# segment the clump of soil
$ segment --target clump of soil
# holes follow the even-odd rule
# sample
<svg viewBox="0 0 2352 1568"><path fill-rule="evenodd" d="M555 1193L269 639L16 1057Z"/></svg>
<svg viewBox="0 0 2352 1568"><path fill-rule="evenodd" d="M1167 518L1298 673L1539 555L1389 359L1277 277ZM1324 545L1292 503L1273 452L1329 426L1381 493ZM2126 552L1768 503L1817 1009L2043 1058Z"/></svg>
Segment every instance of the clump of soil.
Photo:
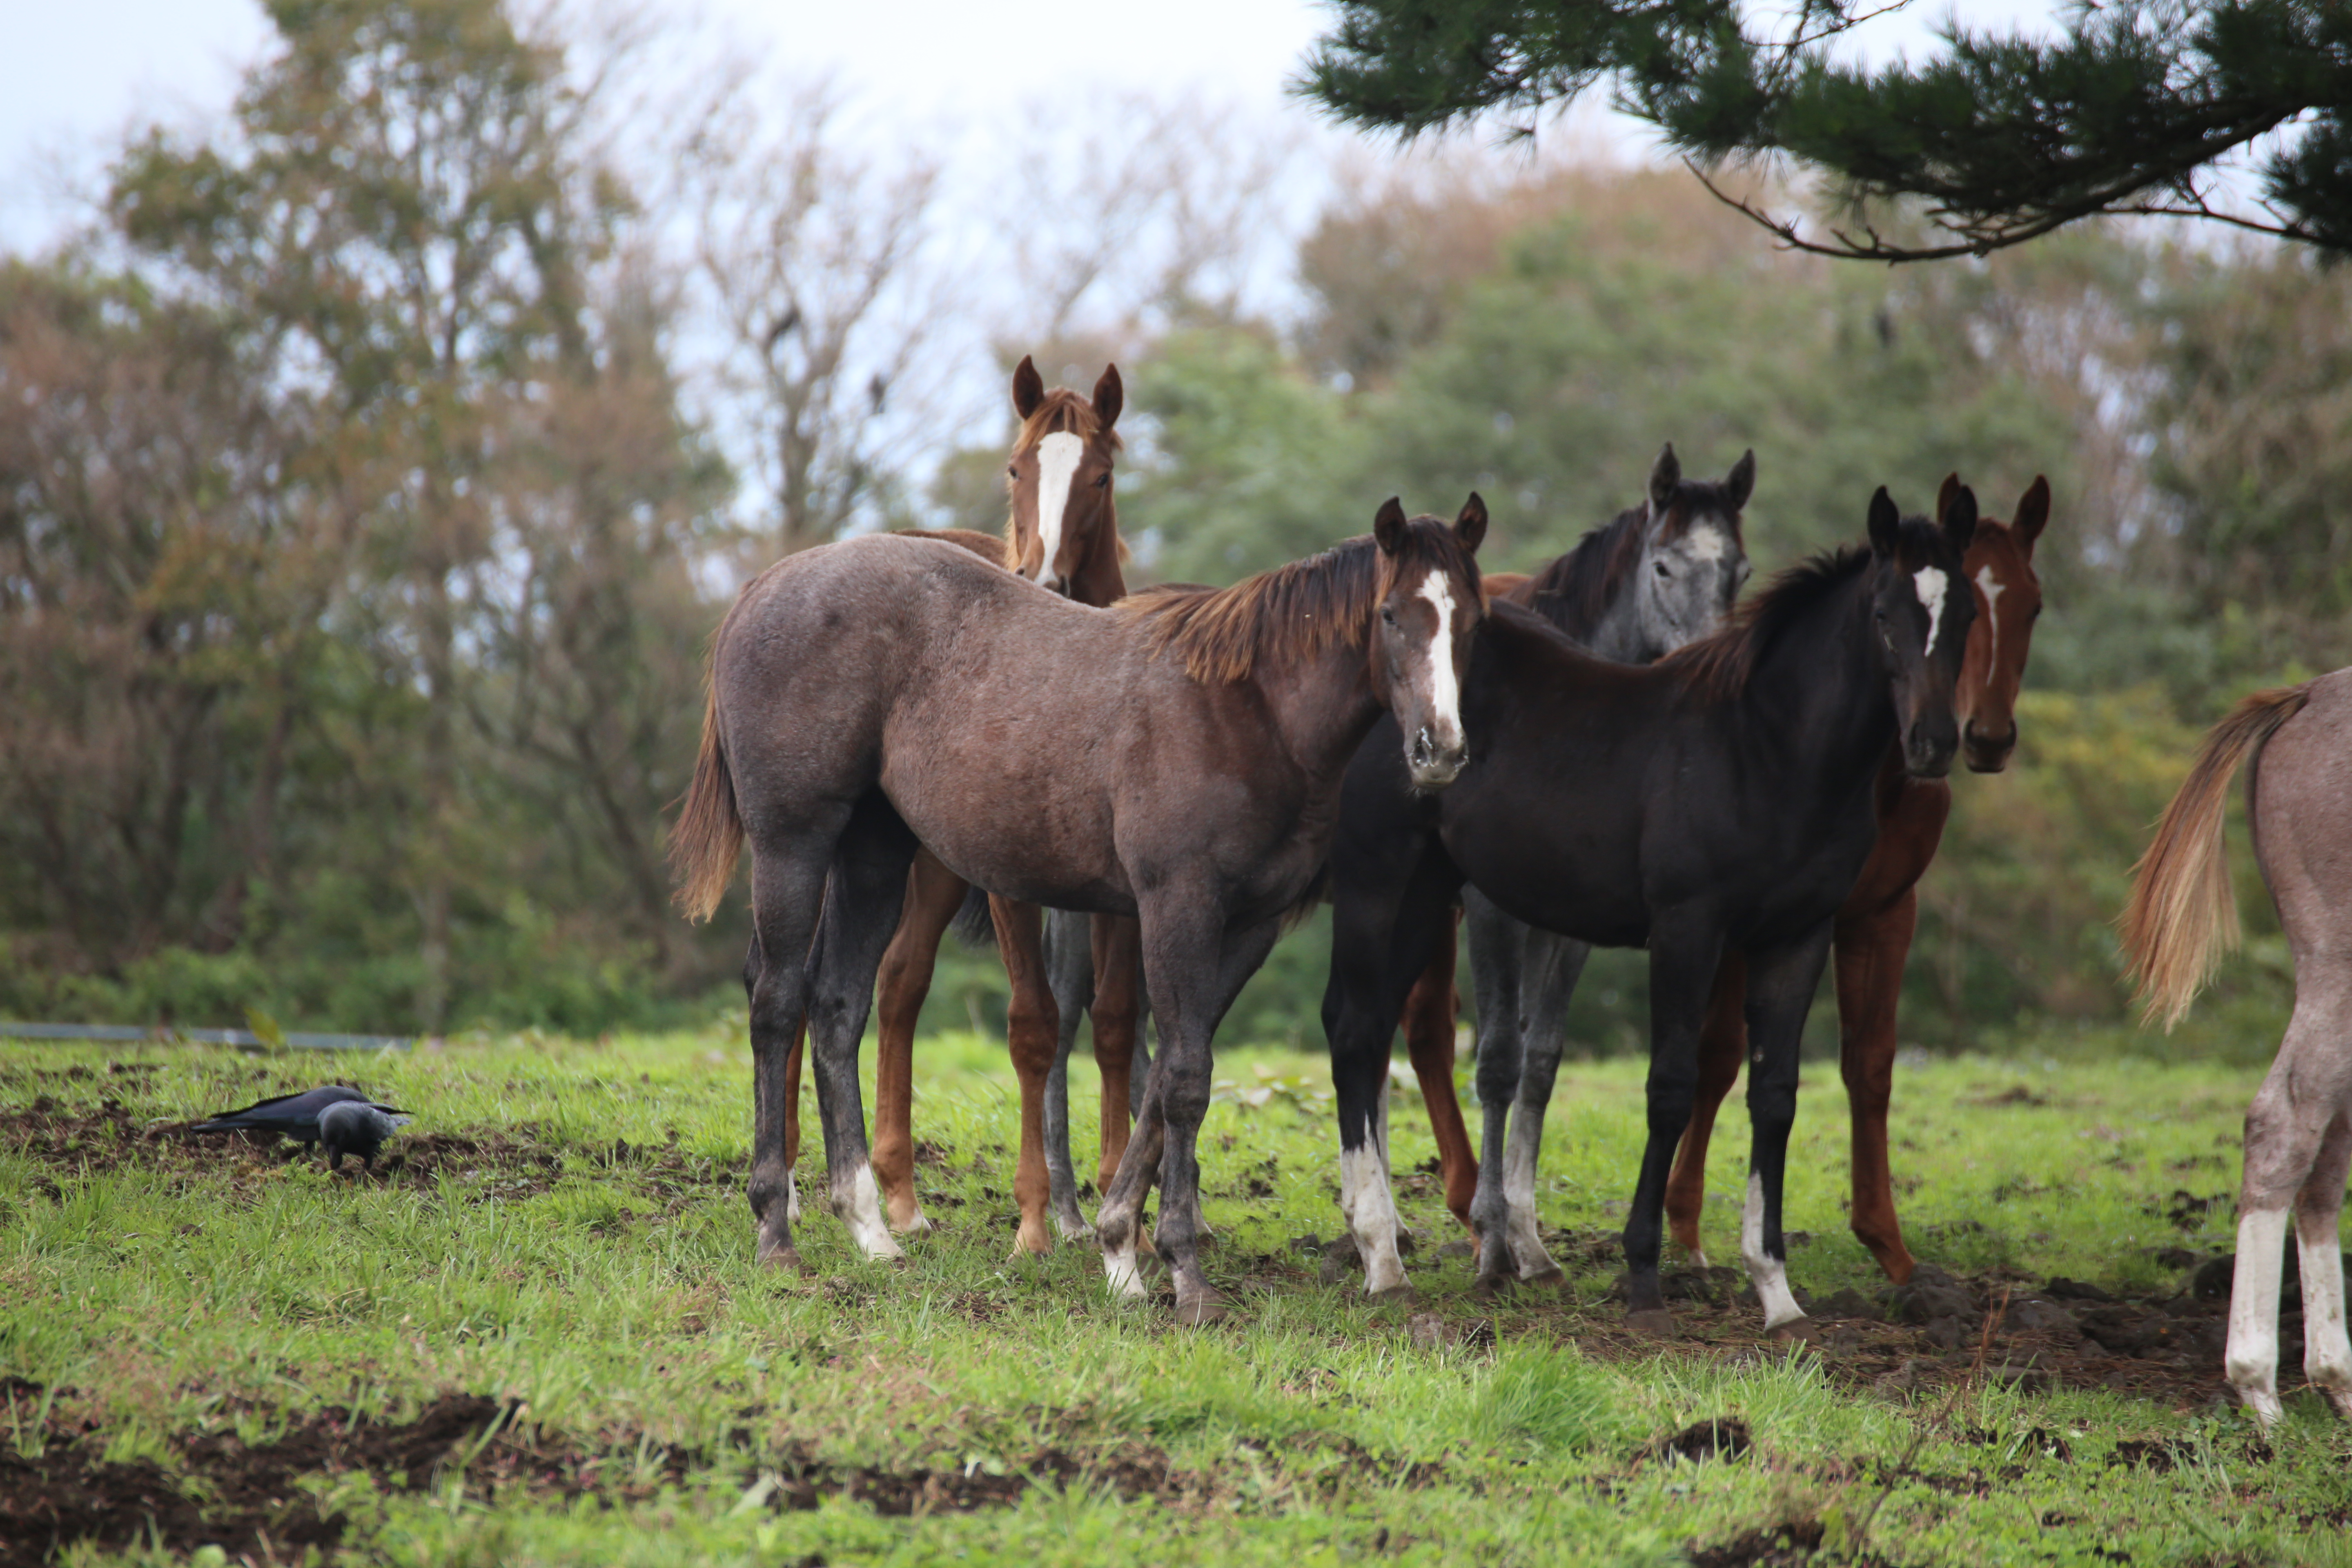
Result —
<svg viewBox="0 0 2352 1568"><path fill-rule="evenodd" d="M1727 1460L1737 1459L1753 1447L1751 1433L1744 1422L1731 1416L1698 1421L1676 1433L1651 1443L1641 1452L1643 1457L1659 1459L1677 1459L1698 1462L1719 1458Z"/></svg>
<svg viewBox="0 0 2352 1568"><path fill-rule="evenodd" d="M119 1549L152 1539L174 1552L216 1543L233 1557L275 1558L341 1544L352 1524L343 1513L324 1510L305 1479L366 1472L383 1491L418 1491L459 1470L467 1487L486 1498L592 1499L604 1506L641 1502L716 1468L772 1510L814 1510L829 1498L851 1500L892 1517L1011 1506L1035 1485L1111 1489L1124 1498L1195 1510L1233 1496L1239 1480L1213 1471L1177 1469L1159 1448L1136 1439L1089 1447L1071 1433L1013 1464L937 1468L843 1465L822 1458L803 1442L763 1445L738 1427L716 1454L618 1431L592 1443L531 1425L526 1409L477 1394L446 1393L404 1422L328 1406L285 1419L277 1439L250 1445L227 1430L175 1435L166 1460L106 1461L106 1435L60 1409L74 1393L12 1377L0 1391L22 1421L46 1409L37 1458L0 1449L0 1568L36 1568L75 1542ZM1318 1432L1264 1446L1259 1454L1301 1490L1327 1496L1370 1475L1391 1485L1427 1486L1443 1478L1442 1467L1381 1457L1338 1435Z"/></svg>

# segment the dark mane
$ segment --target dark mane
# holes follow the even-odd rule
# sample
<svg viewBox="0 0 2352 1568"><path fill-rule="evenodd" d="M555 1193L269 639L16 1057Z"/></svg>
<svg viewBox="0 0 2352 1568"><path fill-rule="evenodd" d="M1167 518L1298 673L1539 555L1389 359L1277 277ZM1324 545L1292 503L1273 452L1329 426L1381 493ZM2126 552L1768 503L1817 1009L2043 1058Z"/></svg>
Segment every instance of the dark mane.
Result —
<svg viewBox="0 0 2352 1568"><path fill-rule="evenodd" d="M1764 654L1783 630L1870 565L1872 555L1867 547L1850 543L1816 555L1779 574L1764 590L1742 600L1722 628L1665 657L1657 667L1676 671L1689 687L1712 699L1726 700L1740 695Z"/></svg>
<svg viewBox="0 0 2352 1568"><path fill-rule="evenodd" d="M1119 602L1114 611L1129 621L1150 621L1150 653L1176 652L1192 679L1214 685L1246 679L1262 662L1280 665L1313 658L1332 647L1361 645L1371 611L1402 572L1429 563L1478 583L1475 561L1445 521L1423 516L1408 523L1404 549L1394 560L1382 554L1370 535L1355 537L1318 554L1258 574L1223 589L1169 584L1143 590Z"/></svg>
<svg viewBox="0 0 2352 1568"><path fill-rule="evenodd" d="M1528 585L1528 603L1547 618L1574 637L1590 636L1640 562L1647 519L1646 507L1639 506L1623 510L1610 523L1587 532L1576 545L1534 575Z"/></svg>

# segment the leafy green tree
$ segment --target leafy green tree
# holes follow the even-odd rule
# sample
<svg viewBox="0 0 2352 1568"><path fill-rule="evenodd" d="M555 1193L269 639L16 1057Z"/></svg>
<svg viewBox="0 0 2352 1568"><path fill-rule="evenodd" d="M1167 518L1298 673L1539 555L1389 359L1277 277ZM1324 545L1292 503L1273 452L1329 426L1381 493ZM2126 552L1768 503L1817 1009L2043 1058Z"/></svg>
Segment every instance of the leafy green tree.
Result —
<svg viewBox="0 0 2352 1568"><path fill-rule="evenodd" d="M1732 0L1561 0L1532 6L1504 0L1337 0L1338 23L1314 53L1301 88L1348 123L1412 135L1494 111L1526 119L1610 82L1619 106L1655 125L1674 150L1709 165L1729 157L1782 153L1828 175L1849 203L1912 198L1925 205L1932 237L1883 234L1866 221L1810 238L1792 222L1747 209L1793 246L1831 255L1894 261L1985 254L2102 213L2164 214L2216 219L2340 251L2352 249L2352 13L2332 0L2125 0L2070 6L2063 35L2045 43L1948 23L1940 56L1871 69L1838 63L1831 49L1840 36L1887 9L1871 0L1811 0L1791 9L1743 8ZM2290 126L2259 157L2262 217L2227 212L2214 205L2214 164Z"/></svg>
<svg viewBox="0 0 2352 1568"><path fill-rule="evenodd" d="M191 278L209 296L267 322L281 345L280 371L311 394L336 482L364 497L368 552L390 568L385 588L363 606L379 656L404 665L422 697L407 801L397 813L406 836L405 877L419 924L420 1019L437 1028L448 1012L453 889L461 873L459 731L470 577L490 568L492 530L480 489L492 444L489 405L524 397L531 382L587 363L583 288L619 213L619 192L579 161L570 94L555 51L519 37L498 0L271 0L281 51L250 78L219 141L184 147L159 131L134 146L115 173L110 212L128 239Z"/></svg>

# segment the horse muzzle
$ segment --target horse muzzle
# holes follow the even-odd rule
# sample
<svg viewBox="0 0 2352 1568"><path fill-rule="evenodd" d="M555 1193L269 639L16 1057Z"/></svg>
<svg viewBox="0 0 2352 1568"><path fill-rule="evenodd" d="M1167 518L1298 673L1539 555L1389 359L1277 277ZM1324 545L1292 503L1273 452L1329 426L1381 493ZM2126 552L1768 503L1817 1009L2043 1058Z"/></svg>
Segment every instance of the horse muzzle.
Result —
<svg viewBox="0 0 2352 1568"><path fill-rule="evenodd" d="M1406 747L1406 760L1412 784L1417 791L1435 791L1448 786L1456 779L1468 761L1466 744L1459 740L1444 743L1434 739L1429 728L1423 725L1415 731Z"/></svg>
<svg viewBox="0 0 2352 1568"><path fill-rule="evenodd" d="M1915 778L1939 779L1948 775L1958 745L1957 727L1948 716L1939 721L1924 720L1910 726L1904 736L1904 757L1906 772Z"/></svg>
<svg viewBox="0 0 2352 1568"><path fill-rule="evenodd" d="M1962 726L1962 751L1969 771L1980 773L1996 773L2004 771L2017 743L2018 731L2013 722L2004 733L1994 735L1979 731L1971 721Z"/></svg>

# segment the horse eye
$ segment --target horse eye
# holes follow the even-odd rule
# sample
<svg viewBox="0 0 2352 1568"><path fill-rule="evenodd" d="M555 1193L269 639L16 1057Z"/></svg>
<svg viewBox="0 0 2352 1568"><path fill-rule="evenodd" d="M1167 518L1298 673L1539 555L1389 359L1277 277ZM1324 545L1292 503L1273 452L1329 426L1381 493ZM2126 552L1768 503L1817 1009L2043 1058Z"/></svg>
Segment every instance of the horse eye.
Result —
<svg viewBox="0 0 2352 1568"><path fill-rule="evenodd" d="M1094 479L1094 487L1099 489L1108 487L1110 480L1110 476L1108 471Z"/></svg>
<svg viewBox="0 0 2352 1568"><path fill-rule="evenodd" d="M1008 465L1007 470L1008 478L1018 478L1018 468L1016 463L1015 465Z"/></svg>
<svg viewBox="0 0 2352 1568"><path fill-rule="evenodd" d="M1390 626L1394 626L1396 617L1393 609L1385 605L1381 609L1381 617L1383 623Z"/></svg>
<svg viewBox="0 0 2352 1568"><path fill-rule="evenodd" d="M1657 576L1661 578L1666 578L1672 576L1667 563L1661 561L1654 563L1654 570Z"/></svg>

